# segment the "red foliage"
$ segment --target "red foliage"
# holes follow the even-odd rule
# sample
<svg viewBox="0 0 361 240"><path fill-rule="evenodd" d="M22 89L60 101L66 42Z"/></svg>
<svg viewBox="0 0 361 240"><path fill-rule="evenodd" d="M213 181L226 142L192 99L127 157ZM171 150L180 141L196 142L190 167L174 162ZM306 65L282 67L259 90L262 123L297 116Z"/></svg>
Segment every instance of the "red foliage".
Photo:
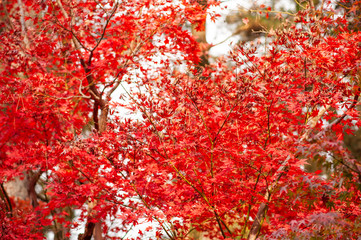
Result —
<svg viewBox="0 0 361 240"><path fill-rule="evenodd" d="M360 93L361 33L349 28L350 16L333 15L333 9L318 11L312 8L298 13L293 23L285 23L283 27L269 33L270 42L263 53L242 43L225 58L203 68L198 65L201 53L199 44L183 26L187 22L203 27L206 8L198 2L129 1L120 3L104 1L57 1L51 2L26 1L19 6L19 1L7 1L1 15L5 20L0 35L0 104L1 184L23 175L29 178L29 201L21 205L19 199L8 200L4 191L0 200L1 236L7 239L41 239L47 230L58 234L56 227L74 228L81 222L88 222L87 226L99 220L103 222L103 235L112 238L114 232L127 232L128 227L145 221L157 223L153 238L189 239L193 230L201 231L211 239L244 238L255 239L261 226L261 232L271 237L302 236L355 236L361 231L355 222L359 220L361 170L341 144L344 126L360 126L361 122L356 109ZM327 155L332 154L355 166L346 178L336 170L327 178L323 178L322 171L307 173L303 167L306 161ZM111 96L122 87L127 103L121 102ZM70 209L82 210L77 223L72 222ZM138 119L121 116L120 108L137 115ZM326 227L328 222L340 224L331 230ZM140 237L153 230L148 228L139 231ZM108 223L115 219L120 221L115 228ZM346 228L354 228L354 233L346 232Z"/></svg>

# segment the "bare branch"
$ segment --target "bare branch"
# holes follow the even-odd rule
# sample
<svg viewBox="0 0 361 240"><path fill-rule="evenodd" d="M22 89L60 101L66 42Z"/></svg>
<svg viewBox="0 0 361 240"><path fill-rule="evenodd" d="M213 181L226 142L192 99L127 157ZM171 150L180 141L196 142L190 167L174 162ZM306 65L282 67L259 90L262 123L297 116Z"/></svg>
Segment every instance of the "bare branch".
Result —
<svg viewBox="0 0 361 240"><path fill-rule="evenodd" d="M99 45L100 43L104 38L107 27L111 19L114 15L118 7L119 3L117 2L115 6L110 15L106 21L105 25L103 29L103 31L101 35L101 36L92 50L90 50L91 54L92 57L92 54L96 49ZM91 60L91 57L89 57L89 60Z"/></svg>
<svg viewBox="0 0 361 240"><path fill-rule="evenodd" d="M65 30L71 32L72 34L72 38L74 45L76 49L80 49L81 47L89 51L90 51L89 49L85 47L77 37L72 30L72 29L70 30L66 28L59 23L56 23L60 26ZM69 16L67 12L65 10L60 0L56 0L57 3L61 10L61 11L66 18L69 18ZM71 23L73 26L73 18L71 18ZM57 21L57 18L56 19Z"/></svg>

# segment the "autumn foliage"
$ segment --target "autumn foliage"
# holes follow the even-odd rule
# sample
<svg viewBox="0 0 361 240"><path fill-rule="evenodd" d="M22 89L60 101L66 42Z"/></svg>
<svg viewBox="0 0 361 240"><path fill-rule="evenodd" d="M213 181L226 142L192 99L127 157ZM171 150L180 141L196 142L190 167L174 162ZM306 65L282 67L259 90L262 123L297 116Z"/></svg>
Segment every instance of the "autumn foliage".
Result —
<svg viewBox="0 0 361 240"><path fill-rule="evenodd" d="M0 239L43 239L51 232L55 239L66 239L81 232L78 239L128 239L199 239L199 235L213 239L354 239L361 234L361 164L343 144L343 137L361 126L358 109L361 83L361 37L359 22L360 2L339 2L338 8L326 1L316 6L310 0L303 10L288 17L280 12L276 17L282 18L283 26L267 30L263 44L240 43L226 56L204 66L199 63L206 49L210 47L198 42L186 26L203 26L208 7L217 6L219 2L184 1L55 1L2 1L0 20L0 164ZM9 193L8 187L17 182L25 187L26 198ZM133 227L143 223L152 223L133 234L126 235ZM259 10L268 17L273 12L266 7ZM317 172L306 167L318 162ZM216 15L208 10L212 19Z"/></svg>

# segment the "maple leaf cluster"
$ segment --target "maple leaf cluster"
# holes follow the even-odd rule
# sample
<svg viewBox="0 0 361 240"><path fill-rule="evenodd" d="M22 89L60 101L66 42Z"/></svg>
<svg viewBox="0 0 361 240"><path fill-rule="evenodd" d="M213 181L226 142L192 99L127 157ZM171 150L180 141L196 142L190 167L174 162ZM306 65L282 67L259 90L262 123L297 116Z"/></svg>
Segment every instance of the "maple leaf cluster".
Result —
<svg viewBox="0 0 361 240"><path fill-rule="evenodd" d="M361 123L358 112L361 71L361 34L351 22L358 20L351 14L360 9L356 2L350 10L340 11L325 3L317 9L311 5L285 21L281 27L268 32L266 47L240 43L227 55L210 64L200 65L204 48L185 27L188 22L199 31L204 30L207 8L219 5L214 1L159 1L155 0L139 1L23 1L4 1L1 9L0 50L0 164L0 235L2 239L44 239L50 231L56 239L67 239L79 225L84 224L78 239L109 239L126 238L131 228L145 222L152 224L128 239L195 239L198 233L210 239L292 239L317 237L327 239L356 238L360 233L361 165L343 145L343 135L357 129ZM306 166L316 162L332 166L327 174L322 170L308 171ZM25 197L16 194L9 188L17 183L25 189Z"/></svg>

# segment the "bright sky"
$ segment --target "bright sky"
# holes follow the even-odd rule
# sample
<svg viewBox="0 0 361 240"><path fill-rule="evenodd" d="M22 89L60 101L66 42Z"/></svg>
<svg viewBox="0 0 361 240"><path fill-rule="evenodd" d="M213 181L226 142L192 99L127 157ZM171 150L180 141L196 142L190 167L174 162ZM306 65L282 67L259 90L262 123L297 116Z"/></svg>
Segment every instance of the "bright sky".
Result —
<svg viewBox="0 0 361 240"><path fill-rule="evenodd" d="M209 10L221 14L221 17L216 20L216 22L213 22L209 19L207 19L207 35L206 33L207 42L211 44L215 44L219 43L223 41L232 35L232 29L225 21L226 16L230 13L237 10L241 7L247 9L251 8L253 4L254 5L259 5L263 4L267 6L272 6L272 0L260 0L253 1L249 0L227 0L222 3L220 7L211 9ZM223 43L218 45L214 47L210 50L210 55L215 56L219 56L227 53L231 49L230 45L234 44L240 40L240 36L233 36ZM277 10L281 9L290 10L295 10L295 5L294 1L290 0L273 0L275 3L275 9Z"/></svg>

